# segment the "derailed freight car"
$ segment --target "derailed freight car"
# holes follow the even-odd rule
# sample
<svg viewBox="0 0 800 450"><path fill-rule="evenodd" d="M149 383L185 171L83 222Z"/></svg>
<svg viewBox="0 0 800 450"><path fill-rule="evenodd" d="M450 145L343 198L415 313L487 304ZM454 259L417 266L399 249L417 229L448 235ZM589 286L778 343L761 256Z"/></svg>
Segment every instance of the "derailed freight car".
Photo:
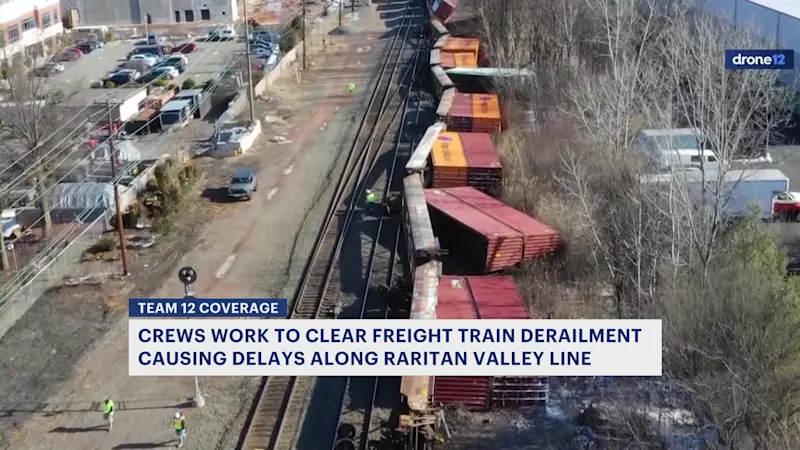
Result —
<svg viewBox="0 0 800 450"><path fill-rule="evenodd" d="M436 313L441 266L436 260L418 266L414 271L413 288L410 319L415 320L436 320ZM431 377L415 377L411 376L401 378L401 391L402 399L408 406L410 410L419 413L427 412L430 392Z"/></svg>
<svg viewBox="0 0 800 450"><path fill-rule="evenodd" d="M464 264L470 273L490 273L512 267L522 262L540 258L557 251L561 246L561 238L558 232L537 220L471 187L445 189L429 189L425 191L434 231L440 238L440 245Z"/></svg>
<svg viewBox="0 0 800 450"><path fill-rule="evenodd" d="M418 266L433 260L438 259L440 251L437 239L434 234L426 201L421 174L412 174L403 179L403 198L404 202L403 213L404 229L407 242L408 259L412 274Z"/></svg>
<svg viewBox="0 0 800 450"><path fill-rule="evenodd" d="M406 168L407 173L425 174L427 168L429 159L433 145L439 134L445 131L446 127L443 122L437 122L428 127L426 131L420 140L412 154L407 161ZM423 178L423 185L427 184Z"/></svg>
<svg viewBox="0 0 800 450"><path fill-rule="evenodd" d="M439 285L436 312L436 319L531 319L526 306L512 277L506 276L480 276L474 277L442 276ZM547 402L549 391L549 379L545 377L435 377L433 381L432 404L459 404L471 410L486 410L494 408L533 406L544 406Z"/></svg>
<svg viewBox="0 0 800 450"><path fill-rule="evenodd" d="M431 67L431 75L433 86L433 91L437 99L441 100L446 92L453 89L454 85L452 81L441 66L436 65Z"/></svg>

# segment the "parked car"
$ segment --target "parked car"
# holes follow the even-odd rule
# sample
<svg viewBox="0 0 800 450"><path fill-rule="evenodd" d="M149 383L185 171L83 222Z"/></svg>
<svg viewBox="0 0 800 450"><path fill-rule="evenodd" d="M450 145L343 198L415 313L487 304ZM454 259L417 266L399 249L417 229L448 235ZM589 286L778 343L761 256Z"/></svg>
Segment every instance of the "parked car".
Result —
<svg viewBox="0 0 800 450"><path fill-rule="evenodd" d="M102 79L104 83L109 81L113 82L116 86L127 84L136 81L141 75L141 73L137 71L129 69L124 69L119 71L109 74Z"/></svg>
<svg viewBox="0 0 800 450"><path fill-rule="evenodd" d="M256 29L250 33L251 37L251 40L258 40L273 41L274 39L273 33L271 31L264 29Z"/></svg>
<svg viewBox="0 0 800 450"><path fill-rule="evenodd" d="M185 59L177 58L173 55L160 63L158 67L172 67L176 69L179 73L183 73L186 69L187 64ZM182 56L181 54L177 56Z"/></svg>
<svg viewBox="0 0 800 450"><path fill-rule="evenodd" d="M52 60L48 60L44 65L44 66L57 73L60 73L65 71L65 67L64 65Z"/></svg>
<svg viewBox="0 0 800 450"><path fill-rule="evenodd" d="M197 49L197 45L194 43L191 42L187 43L183 43L173 48L172 51L173 54L178 53L184 54L188 54L193 52Z"/></svg>
<svg viewBox="0 0 800 450"><path fill-rule="evenodd" d="M159 60L156 56L144 54L137 54L139 55L134 55L129 58L130 61L141 61L146 64L150 67L152 67L158 64Z"/></svg>
<svg viewBox="0 0 800 450"><path fill-rule="evenodd" d="M232 198L250 200L255 192L258 190L258 182L254 170L250 168L240 168L235 171L231 180L231 184L228 190L228 196Z"/></svg>
<svg viewBox="0 0 800 450"><path fill-rule="evenodd" d="M210 34L209 39L211 41L227 41L234 40L238 39L238 35L235 30L231 29L219 29Z"/></svg>
<svg viewBox="0 0 800 450"><path fill-rule="evenodd" d="M165 38L159 34L155 33L151 33L147 35L147 45L156 45L160 44L164 42Z"/></svg>
<svg viewBox="0 0 800 450"><path fill-rule="evenodd" d="M134 50L128 53L128 58L134 55L142 54L149 55L155 55L161 57L165 54L165 46L159 45L154 46L144 46L135 48Z"/></svg>
<svg viewBox="0 0 800 450"><path fill-rule="evenodd" d="M71 48L67 48L55 56L52 60L59 62L74 61L80 58L84 54L79 50Z"/></svg>
<svg viewBox="0 0 800 450"><path fill-rule="evenodd" d="M156 74L158 78L161 78L170 80L179 77L179 72L176 68L168 66L159 66L151 70L151 73Z"/></svg>
<svg viewBox="0 0 800 450"><path fill-rule="evenodd" d="M113 72L125 69L130 69L135 70L141 72L145 72L149 70L151 66L148 65L145 61L139 60L129 60L117 66L117 68Z"/></svg>
<svg viewBox="0 0 800 450"><path fill-rule="evenodd" d="M102 44L98 41L86 41L75 44L74 48L76 48L82 52L83 54L87 54L92 52L97 49L102 48Z"/></svg>
<svg viewBox="0 0 800 450"><path fill-rule="evenodd" d="M32 74L37 77L49 77L61 73L52 66L45 65L43 66L37 67L33 69Z"/></svg>

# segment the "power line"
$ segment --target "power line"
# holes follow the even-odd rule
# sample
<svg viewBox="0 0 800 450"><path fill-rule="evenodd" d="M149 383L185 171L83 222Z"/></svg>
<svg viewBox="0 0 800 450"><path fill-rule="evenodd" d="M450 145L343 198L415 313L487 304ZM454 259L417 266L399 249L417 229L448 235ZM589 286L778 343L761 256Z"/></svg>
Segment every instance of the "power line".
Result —
<svg viewBox="0 0 800 450"><path fill-rule="evenodd" d="M0 187L0 197L5 195L30 175L31 171L37 170L43 160L51 154L60 151L66 151L61 145L73 134L71 132L48 151L48 152L38 158L35 162L26 164L27 168L23 170L21 174L17 175L14 179L8 182L4 187ZM28 151L16 160L0 171L0 176L13 167L20 165L24 159L44 144L44 142ZM206 52L191 65L196 65L200 63L205 59L209 57L212 53ZM98 116L104 113L104 111L99 111L89 118L80 123L78 127L86 124L94 116ZM85 131L79 139L87 139L91 137L93 130ZM96 103L91 103L82 109L78 114L96 105ZM154 80L150 82L142 85L142 89L145 89L158 80ZM153 66L148 73L156 68ZM115 90L119 89L122 87L113 89Z"/></svg>
<svg viewBox="0 0 800 450"><path fill-rule="evenodd" d="M77 215L75 220L67 227L43 249L39 253L36 258L27 264L23 269L18 271L14 278L8 283L0 288L0 310L8 303L10 297L15 295L16 291L23 288L35 279L39 274L45 270L78 239L100 220L105 218L105 215L99 217L70 241L69 236L82 225L84 220L101 205L100 200L86 207ZM138 161L129 162L121 169L116 177L110 183L119 183L122 176L138 164ZM148 148L150 150L160 145L168 138L170 134L166 134L150 144ZM238 62L240 58L234 58L221 72L225 71ZM216 82L208 92L209 96L220 85ZM199 108L199 104L193 107L190 113L193 115L194 111ZM47 262L42 266L38 265L41 260ZM36 224L44 218L43 216L31 226ZM128 185L126 191L133 188ZM48 191L57 185L55 183ZM109 139L114 139L112 134ZM94 173L99 167L90 173ZM36 198L41 198L44 194ZM112 158L116 156L112 154Z"/></svg>
<svg viewBox="0 0 800 450"><path fill-rule="evenodd" d="M103 101L105 99L110 99L112 94L122 89L128 89L130 85L135 84L136 79L110 89L106 89L104 93L95 98L85 107L79 111L69 119L66 120L64 124L46 138L39 144L21 156L15 161L4 168L0 170L0 176L13 167L17 166L20 162L42 146L48 141L60 132L97 102ZM147 83L141 85L141 88L147 88L160 79L155 79ZM143 73L142 76L149 74L158 67L155 65L147 71ZM91 119L89 118L80 123L78 127L82 126ZM63 140L56 145L57 147ZM228 23L234 23L232 21Z"/></svg>

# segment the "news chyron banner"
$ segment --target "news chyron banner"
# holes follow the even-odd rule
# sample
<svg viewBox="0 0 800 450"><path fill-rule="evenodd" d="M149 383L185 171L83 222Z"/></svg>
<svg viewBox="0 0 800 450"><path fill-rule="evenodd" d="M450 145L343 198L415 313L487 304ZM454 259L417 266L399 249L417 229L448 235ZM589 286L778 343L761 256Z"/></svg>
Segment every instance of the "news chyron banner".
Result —
<svg viewBox="0 0 800 450"><path fill-rule="evenodd" d="M288 302L284 299L131 299L129 303L129 375L134 376L662 376L662 325L660 320L278 320L288 315Z"/></svg>

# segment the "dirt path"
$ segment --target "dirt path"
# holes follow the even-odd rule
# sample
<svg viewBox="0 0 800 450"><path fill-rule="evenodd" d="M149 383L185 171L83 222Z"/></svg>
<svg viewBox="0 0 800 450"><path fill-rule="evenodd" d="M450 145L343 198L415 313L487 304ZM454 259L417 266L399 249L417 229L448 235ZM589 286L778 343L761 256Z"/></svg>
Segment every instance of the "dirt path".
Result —
<svg viewBox="0 0 800 450"><path fill-rule="evenodd" d="M380 63L385 29L374 8L360 10L360 17L350 24L351 33L329 38L334 42L323 52L309 57L309 69L298 86L293 79L283 81L270 96L278 98L258 102L258 116L271 116L258 148L249 155L230 162L200 161L208 169L199 189L205 194L191 205L177 235L161 241L159 247L135 256L134 276L127 280L110 280L102 285L59 289L42 298L2 341L2 378L4 449L125 449L158 448L171 445L171 416L177 408L187 415L191 449L233 449L258 380L251 378L210 378L201 380L208 402L204 409L192 409L189 402L195 391L192 378L133 378L127 376L127 343L126 298L136 296L178 296L183 292L174 275L180 265L193 265L201 276L195 288L198 296L243 297L289 296L292 292L319 225L343 150L349 148L373 74ZM218 202L218 189L223 186L234 167L242 165L258 167L260 184L258 195L251 202L233 203ZM99 402L107 395L116 400L115 430L108 434L102 424ZM350 80L365 88L350 97L343 91ZM278 134L293 142L281 145L268 141Z"/></svg>

